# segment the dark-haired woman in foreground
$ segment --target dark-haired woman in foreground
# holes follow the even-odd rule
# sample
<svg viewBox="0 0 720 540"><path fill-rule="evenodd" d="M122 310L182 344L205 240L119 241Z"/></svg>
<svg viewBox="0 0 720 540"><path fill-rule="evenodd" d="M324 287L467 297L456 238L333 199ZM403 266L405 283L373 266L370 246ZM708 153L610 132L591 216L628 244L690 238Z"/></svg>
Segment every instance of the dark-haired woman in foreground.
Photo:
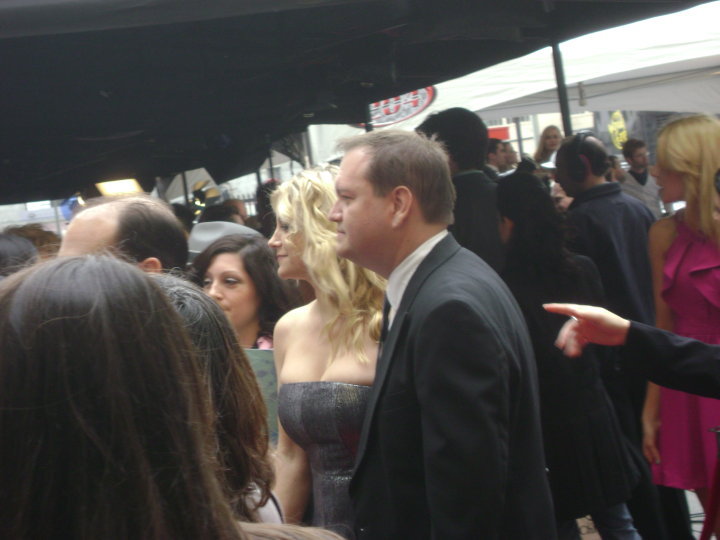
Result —
<svg viewBox="0 0 720 540"><path fill-rule="evenodd" d="M543 311L542 303L558 297L573 302L602 303L603 295L598 272L590 259L569 253L565 248L562 218L555 208L550 195L538 179L528 173L514 173L499 183L497 192L501 237L507 248L505 268L502 275L518 302L526 320L536 356L541 403L541 417L545 450L560 539L580 538L574 519L591 514L603 538L639 538L625 504L634 483L634 474L612 406L602 384L594 349L588 348L584 353L590 361L580 362L565 357L554 345L554 339L566 319Z"/></svg>
<svg viewBox="0 0 720 540"><path fill-rule="evenodd" d="M215 417L214 424L218 440L218 461L233 509L243 521L282 522L280 511L270 491L274 476L268 453L267 410L254 373L228 321L218 304L192 283L170 274L154 274L153 278L157 281L183 320L190 338L195 346L204 388L209 388Z"/></svg>
<svg viewBox="0 0 720 540"><path fill-rule="evenodd" d="M238 523L216 475L215 444L211 413L193 351L182 322L157 285L135 267L107 256L56 259L15 275L0 283L0 508L0 537L10 539L65 537L83 539L165 539L332 538L329 533Z"/></svg>

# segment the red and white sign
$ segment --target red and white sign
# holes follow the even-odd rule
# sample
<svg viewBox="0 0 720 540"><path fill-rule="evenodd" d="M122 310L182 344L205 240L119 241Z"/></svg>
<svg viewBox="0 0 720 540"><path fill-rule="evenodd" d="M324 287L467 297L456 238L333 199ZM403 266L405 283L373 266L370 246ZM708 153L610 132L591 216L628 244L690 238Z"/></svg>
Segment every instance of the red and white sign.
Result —
<svg viewBox="0 0 720 540"><path fill-rule="evenodd" d="M407 93L398 96L370 104L370 112L373 127L384 127L398 123L418 115L428 108L432 104L438 92L434 86L424 88Z"/></svg>

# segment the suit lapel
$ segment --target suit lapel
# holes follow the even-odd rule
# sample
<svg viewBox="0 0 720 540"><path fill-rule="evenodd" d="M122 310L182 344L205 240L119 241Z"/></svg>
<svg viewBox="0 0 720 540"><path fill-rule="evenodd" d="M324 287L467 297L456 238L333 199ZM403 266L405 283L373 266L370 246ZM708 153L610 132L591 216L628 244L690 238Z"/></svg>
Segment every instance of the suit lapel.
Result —
<svg viewBox="0 0 720 540"><path fill-rule="evenodd" d="M445 238L438 243L421 263L413 275L404 293L391 326L384 341L381 345L382 349L377 361L376 374L364 419L355 463L354 476L362 461L366 448L370 429L374 420L376 407L386 381L391 363L396 356L395 352L402 329L409 320L408 313L417 295L426 279L443 263L451 256L461 248L450 233Z"/></svg>

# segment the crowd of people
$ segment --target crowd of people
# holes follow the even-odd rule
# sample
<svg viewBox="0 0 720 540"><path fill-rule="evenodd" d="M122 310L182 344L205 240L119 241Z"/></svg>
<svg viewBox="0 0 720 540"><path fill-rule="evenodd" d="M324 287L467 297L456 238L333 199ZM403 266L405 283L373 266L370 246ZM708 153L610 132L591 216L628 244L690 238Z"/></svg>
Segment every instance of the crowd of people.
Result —
<svg viewBox="0 0 720 540"><path fill-rule="evenodd" d="M720 395L717 371L705 358L720 356L649 326L720 346L720 120L699 114L671 120L658 134L656 165L651 169L645 142L630 138L622 150L629 169L618 168L598 138L586 131L564 138L556 125L543 130L535 157L519 159L510 143L488 137L486 124L473 112L457 107L430 115L413 133L385 129L341 141L341 165L308 169L266 191L263 215L249 216L241 200L208 207L199 218L145 195L94 200L74 216L62 238L34 226L9 228L0 235L0 466L0 537L47 537L58 533L81 538L418 538L579 539L576 519L589 515L603 539L692 539L683 490L694 490L713 519L715 443L709 429L720 424L720 408L710 396ZM673 357L658 367L638 358L651 340L704 356L687 375ZM272 351L277 389L268 396L247 358L250 350ZM266 402L278 402L278 440L270 442ZM698 364L712 373L709 381L696 375ZM686 208L670 215L671 203L681 200Z"/></svg>

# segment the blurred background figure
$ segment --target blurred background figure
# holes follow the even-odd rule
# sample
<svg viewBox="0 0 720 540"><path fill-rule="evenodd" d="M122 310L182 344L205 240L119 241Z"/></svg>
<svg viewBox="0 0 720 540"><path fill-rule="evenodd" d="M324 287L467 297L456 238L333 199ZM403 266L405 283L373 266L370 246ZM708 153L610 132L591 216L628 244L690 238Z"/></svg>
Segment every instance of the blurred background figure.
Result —
<svg viewBox="0 0 720 540"><path fill-rule="evenodd" d="M60 237L55 233L44 229L40 223L30 223L20 226L7 227L4 232L12 234L26 239L32 242L36 249L40 260L46 260L55 256L60 248Z"/></svg>
<svg viewBox="0 0 720 540"><path fill-rule="evenodd" d="M178 277L167 274L155 274L155 279L183 320L185 328L196 350L203 388L210 388L215 419L214 426L217 436L217 459L231 505L236 513L243 521L282 522L279 506L270 491L275 476L269 458L267 411L255 376L228 320L217 303L196 286Z"/></svg>
<svg viewBox="0 0 720 540"><path fill-rule="evenodd" d="M589 362L578 362L565 356L554 345L555 337L565 321L564 317L548 313L541 306L551 298L562 298L569 302L581 302L602 305L605 301L597 268L589 258L572 254L565 248L563 220L545 188L534 175L516 172L499 182L497 194L501 236L507 248L506 263L502 276L518 302L527 323L537 361L544 448L555 509L559 540L580 539L576 519L590 514L603 538L639 538L625 503L629 497L637 478L626 450L623 436L599 372L597 349L590 347L583 351Z"/></svg>
<svg viewBox="0 0 720 540"><path fill-rule="evenodd" d="M500 172L506 173L515 169L518 165L519 161L517 152L514 148L510 142L502 142L505 150L505 159L504 163L500 167Z"/></svg>
<svg viewBox="0 0 720 540"><path fill-rule="evenodd" d="M273 349L273 331L279 318L299 303L298 296L289 283L278 277L276 257L263 237L232 234L219 238L195 258L191 267L193 281L201 286L220 306L227 316L242 347L248 348Z"/></svg>
<svg viewBox="0 0 720 540"><path fill-rule="evenodd" d="M8 233L0 233L0 280L20 270L25 267L35 263L38 259L38 251L30 240Z"/></svg>
<svg viewBox="0 0 720 540"><path fill-rule="evenodd" d="M384 281L375 274L335 255L337 226L328 219L328 214L336 200L334 181L337 167L303 171L279 187L271 199L277 219L277 227L270 241L278 260L278 271L281 278L305 280L314 288L316 300L285 315L278 323L275 334L275 356L279 385L279 418L281 423L276 464L277 481L276 488L288 521L299 522L308 508L309 496L312 489L312 513L306 518L311 524L327 527L349 538L353 535L353 515L348 490L366 406L374 376L381 325Z"/></svg>
<svg viewBox="0 0 720 540"><path fill-rule="evenodd" d="M610 182L621 182L625 175L625 171L622 167L620 160L617 156L613 155L608 155L608 159L610 164L610 168L606 174L606 179Z"/></svg>
<svg viewBox="0 0 720 540"><path fill-rule="evenodd" d="M650 230L650 246L657 327L712 344L720 344L720 226L714 216L717 188L715 179L720 166L720 121L710 116L697 115L673 120L659 131L655 172L664 204L685 199L686 207L673 216L657 221ZM720 401L658 387L650 383L643 413L643 450L652 467L655 482L664 486L695 490L702 503L706 505L717 453L716 437L708 430L720 424Z"/></svg>
<svg viewBox="0 0 720 540"><path fill-rule="evenodd" d="M244 220L241 213L236 206L220 204L221 205L206 206L198 218L197 223L223 221L244 225Z"/></svg>
<svg viewBox="0 0 720 540"><path fill-rule="evenodd" d="M649 153L645 142L638 139L630 138L623 144L622 153L629 166L620 179L622 189L625 193L642 201L650 210L656 219L661 217L664 209L660 199L659 190L656 180L649 172Z"/></svg>
<svg viewBox="0 0 720 540"><path fill-rule="evenodd" d="M195 215L192 209L185 205L177 203L173 203L171 206L173 212L182 225L187 237L194 226L193 225L195 219Z"/></svg>
<svg viewBox="0 0 720 540"><path fill-rule="evenodd" d="M259 225L258 229L266 238L270 238L275 230L276 220L270 200L273 193L279 185L278 181L274 179L269 179L257 188L256 193L256 207L257 211L256 218Z"/></svg>
<svg viewBox="0 0 720 540"><path fill-rule="evenodd" d="M223 206L231 207L236 209L243 222L244 225L248 218L248 214L246 206L244 201L239 199L227 199L220 204Z"/></svg>
<svg viewBox="0 0 720 540"><path fill-rule="evenodd" d="M542 130L538 143L536 151L533 157L535 162L540 166L549 161L555 162L555 155L561 144L563 138L560 129L554 125L549 125Z"/></svg>
<svg viewBox="0 0 720 540"><path fill-rule="evenodd" d="M491 180L497 180L501 171L501 167L505 167L506 157L504 144L500 139L494 138L489 138L485 163L483 170Z"/></svg>

